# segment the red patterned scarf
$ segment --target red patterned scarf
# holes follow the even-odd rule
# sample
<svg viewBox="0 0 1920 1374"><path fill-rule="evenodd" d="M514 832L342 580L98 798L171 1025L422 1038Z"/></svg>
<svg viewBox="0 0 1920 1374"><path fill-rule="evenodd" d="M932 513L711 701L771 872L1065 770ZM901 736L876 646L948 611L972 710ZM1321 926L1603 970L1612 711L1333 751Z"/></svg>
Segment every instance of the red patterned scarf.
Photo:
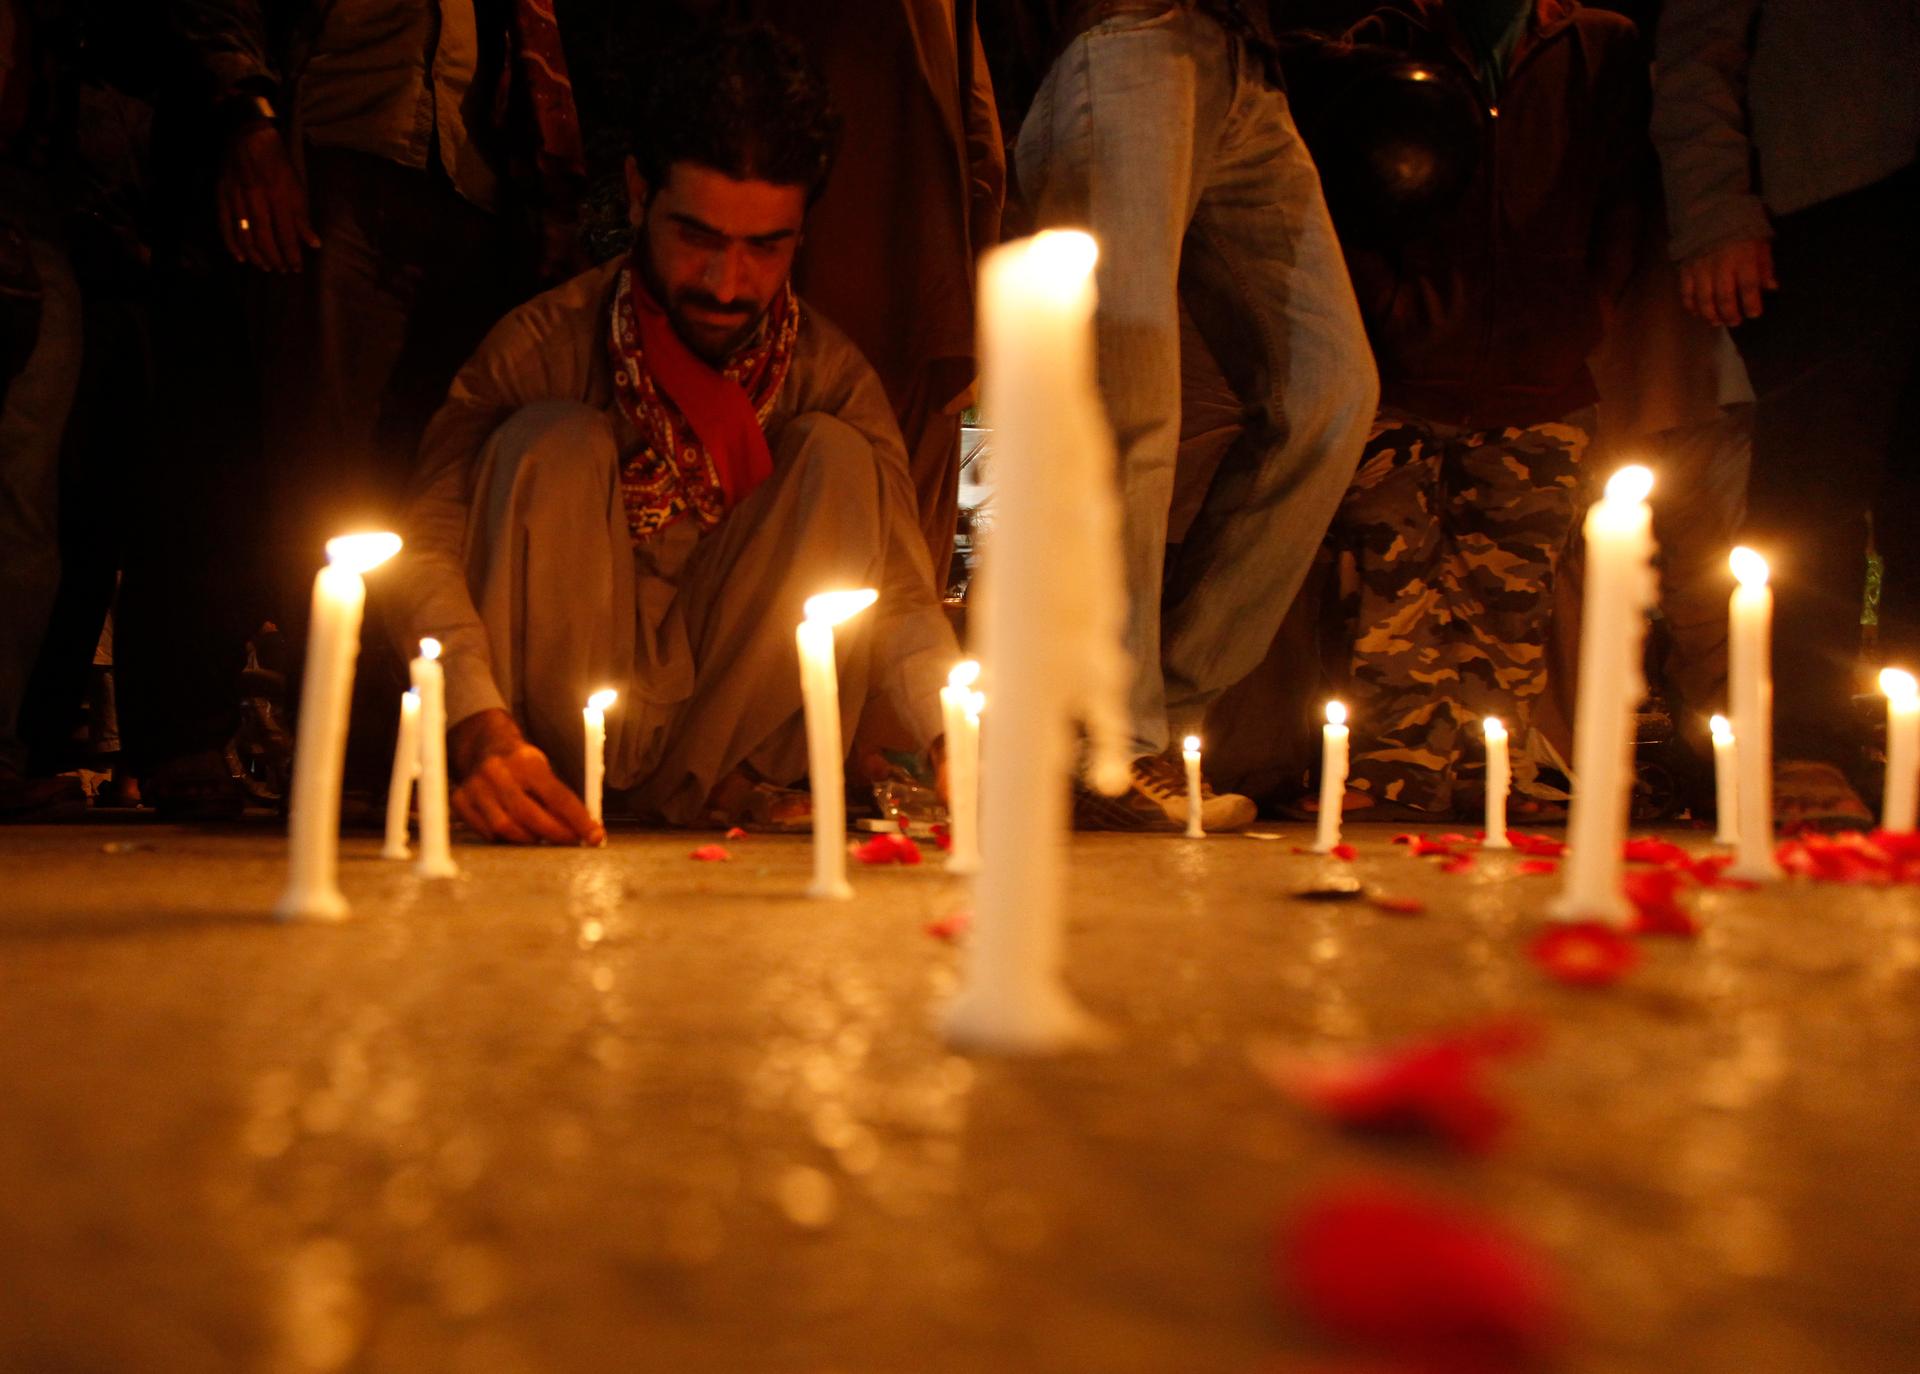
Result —
<svg viewBox="0 0 1920 1374"><path fill-rule="evenodd" d="M516 108L523 113L515 124L531 157L533 175L556 209L570 210L586 171L584 148L569 70L551 0L511 0L508 9L511 58L501 75L503 109Z"/></svg>
<svg viewBox="0 0 1920 1374"><path fill-rule="evenodd" d="M681 340L629 261L618 274L611 311L610 357L618 405L642 437L641 447L621 465L622 496L636 543L690 515L707 531L772 473L772 462L763 427L791 368L798 332L799 312L790 284L783 284L754 339L716 371Z"/></svg>

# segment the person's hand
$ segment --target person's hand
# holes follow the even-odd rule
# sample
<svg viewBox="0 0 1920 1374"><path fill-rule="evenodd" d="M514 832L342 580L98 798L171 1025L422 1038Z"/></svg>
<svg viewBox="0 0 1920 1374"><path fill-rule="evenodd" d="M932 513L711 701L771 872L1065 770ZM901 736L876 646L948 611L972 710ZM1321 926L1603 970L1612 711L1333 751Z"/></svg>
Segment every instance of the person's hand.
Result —
<svg viewBox="0 0 1920 1374"><path fill-rule="evenodd" d="M230 137L216 191L216 207L223 241L235 260L267 272L301 272L303 248L320 248L320 241L310 225L306 192L293 166L282 133L273 124L261 122L246 126Z"/></svg>
<svg viewBox="0 0 1920 1374"><path fill-rule="evenodd" d="M1711 324L1730 327L1761 316L1763 307L1762 291L1778 290L1769 241L1765 239L1735 239L1698 254L1680 264L1679 273L1683 307Z"/></svg>
<svg viewBox="0 0 1920 1374"><path fill-rule="evenodd" d="M605 841L604 827L590 819L581 800L555 775L544 753L526 740L508 711L490 709L465 718L449 731L448 759L459 781L450 799L455 813L470 828L487 840L526 844L597 845Z"/></svg>

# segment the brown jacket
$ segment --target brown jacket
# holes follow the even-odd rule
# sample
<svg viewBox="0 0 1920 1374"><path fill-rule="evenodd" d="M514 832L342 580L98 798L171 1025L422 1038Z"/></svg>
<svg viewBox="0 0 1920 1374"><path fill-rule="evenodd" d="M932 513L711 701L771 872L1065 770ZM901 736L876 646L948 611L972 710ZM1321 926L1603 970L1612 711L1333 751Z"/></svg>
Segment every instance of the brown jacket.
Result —
<svg viewBox="0 0 1920 1374"><path fill-rule="evenodd" d="M1380 370L1383 404L1435 422L1485 428L1546 423L1593 403L1597 394L1586 362L1601 337L1605 314L1630 276L1658 179L1648 133L1649 77L1646 57L1628 20L1562 0L1537 0L1536 11L1510 60L1499 106L1484 109L1479 166L1457 203L1422 232L1388 247L1346 243L1349 266ZM1428 61L1457 64L1478 90L1471 51L1440 0L1399 0L1355 26L1349 40L1403 50Z"/></svg>

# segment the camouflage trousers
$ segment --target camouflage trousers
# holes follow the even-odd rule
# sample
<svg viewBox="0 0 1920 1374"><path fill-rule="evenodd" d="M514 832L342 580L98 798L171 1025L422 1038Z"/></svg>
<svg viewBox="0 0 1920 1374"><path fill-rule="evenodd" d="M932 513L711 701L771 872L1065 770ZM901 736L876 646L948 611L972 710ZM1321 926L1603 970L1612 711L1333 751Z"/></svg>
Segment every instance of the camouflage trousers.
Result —
<svg viewBox="0 0 1920 1374"><path fill-rule="evenodd" d="M1488 431L1463 430L1384 412L1377 418L1332 533L1357 582L1349 686L1352 710L1351 789L1422 810L1452 811L1462 774L1483 768L1481 717L1499 715L1508 726L1515 745L1515 777L1521 779L1532 705L1545 689L1545 658L1553 573L1580 504L1580 464L1592 430L1591 409L1556 423Z"/></svg>

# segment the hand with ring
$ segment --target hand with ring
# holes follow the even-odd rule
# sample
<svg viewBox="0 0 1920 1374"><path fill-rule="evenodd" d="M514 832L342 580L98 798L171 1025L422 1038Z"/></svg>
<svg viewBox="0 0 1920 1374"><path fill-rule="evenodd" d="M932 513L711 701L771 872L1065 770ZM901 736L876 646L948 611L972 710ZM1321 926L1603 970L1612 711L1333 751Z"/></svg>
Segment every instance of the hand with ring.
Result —
<svg viewBox="0 0 1920 1374"><path fill-rule="evenodd" d="M219 221L225 245L236 261L270 272L301 272L304 249L320 248L320 241L310 225L306 192L290 158L282 132L269 122L249 126L230 138L216 192Z"/></svg>

